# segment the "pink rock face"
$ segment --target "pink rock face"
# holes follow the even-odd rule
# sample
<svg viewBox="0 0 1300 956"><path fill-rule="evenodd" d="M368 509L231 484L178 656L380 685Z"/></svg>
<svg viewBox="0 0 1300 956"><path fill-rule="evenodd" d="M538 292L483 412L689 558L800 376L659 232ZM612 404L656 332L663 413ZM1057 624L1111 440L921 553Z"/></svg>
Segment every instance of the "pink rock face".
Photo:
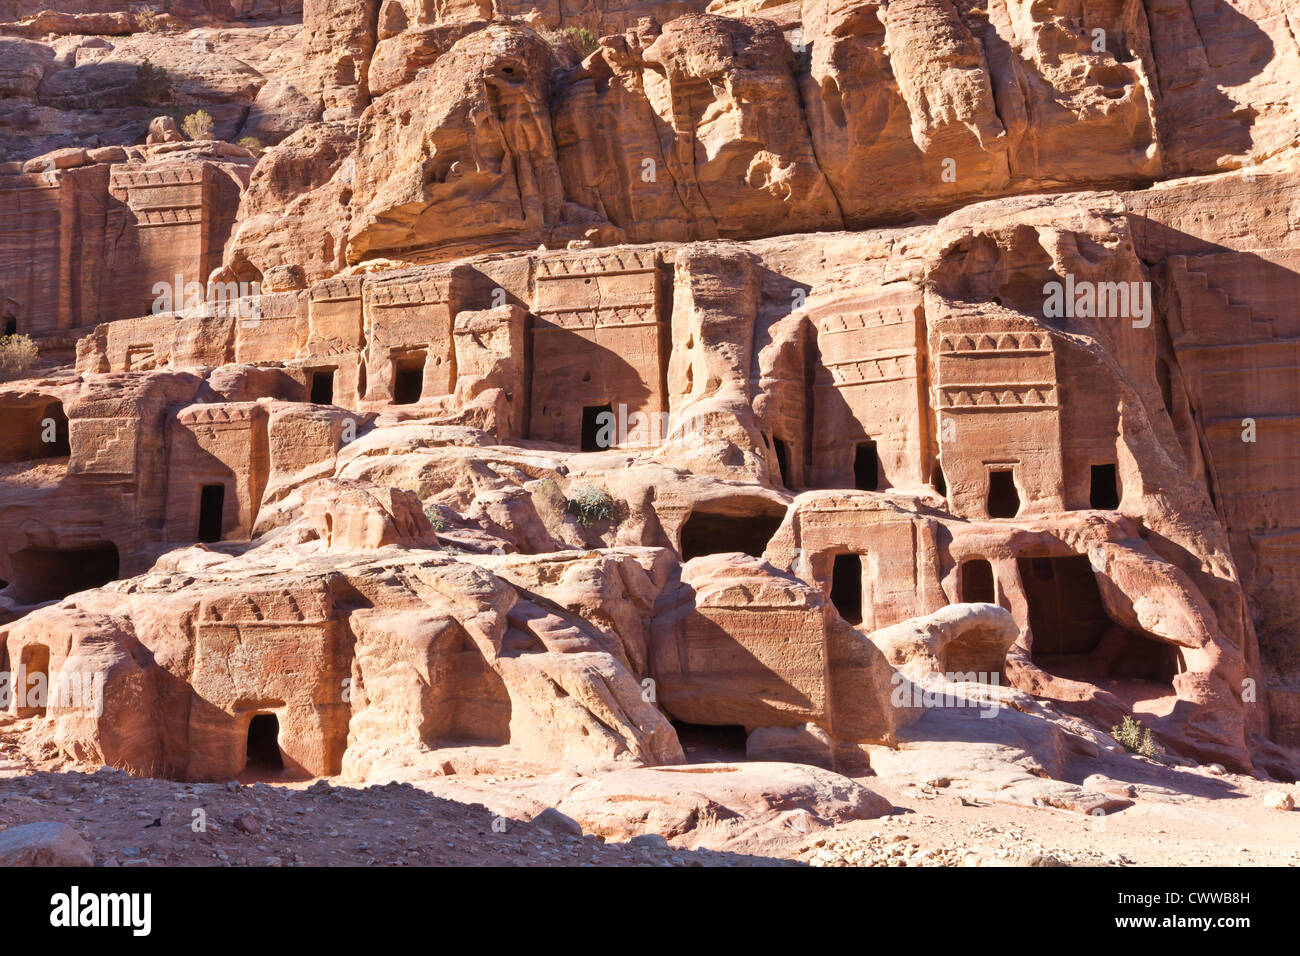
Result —
<svg viewBox="0 0 1300 956"><path fill-rule="evenodd" d="M39 337L55 350L67 351L75 340L75 331L108 320L183 310L187 301L203 302L207 275L221 264L221 252L252 163L243 150L224 144L193 144L171 140L160 123L156 144L130 151L59 150L28 160L20 170L0 171L0 215L13 224L0 239L0 263L15 276L6 283L0 306L19 332ZM75 267L67 249L87 250Z"/></svg>
<svg viewBox="0 0 1300 956"><path fill-rule="evenodd" d="M1138 718L1170 757L1295 778L1300 737L1300 479L1296 476L1300 185L1293 139L1300 63L1285 17L1261 2L857 0L793 3L484 5L316 1L257 5L232 23L187 7L169 13L203 49L116 15L29 12L0 48L0 321L34 341L0 344L0 665L52 690L7 705L67 761L189 780L340 775L356 780L584 774L564 796L535 783L533 796L602 835L687 834L704 818L776 826L795 804L826 823L881 815L884 801L836 773L922 774L918 760L1014 763L1022 797L1085 812L1109 799L1054 780L1126 717ZM217 139L184 140L170 106L211 113Z"/></svg>
<svg viewBox="0 0 1300 956"><path fill-rule="evenodd" d="M625 839L645 833L687 838L689 845L719 832L734 840L757 828L774 827L800 832L842 822L879 818L891 809L887 801L858 784L827 771L778 763L756 762L743 765L714 764L710 766L620 770L572 789L559 804L560 809L582 822L588 829L609 839Z"/></svg>
<svg viewBox="0 0 1300 956"><path fill-rule="evenodd" d="M427 245L432 233L451 250L480 248L493 237L546 238L561 221L564 198L546 104L553 59L549 46L531 31L510 27L492 27L462 39L413 83L391 93L362 117L354 197L355 218L349 237L349 261L381 255L393 258L405 257L413 246Z"/></svg>
<svg viewBox="0 0 1300 956"><path fill-rule="evenodd" d="M318 537L326 549L347 551L377 549L392 545L409 548L434 545L432 528L422 509L419 499L414 493L355 482L344 482L328 479L303 488L305 512L315 527Z"/></svg>
<svg viewBox="0 0 1300 956"><path fill-rule="evenodd" d="M1206 53L1189 8L1173 3L1150 15L1140 3L996 4L988 9L931 0L891 4L863 0L838 6L809 1L797 21L691 15L621 24L576 66L565 63L568 46L550 46L557 35L463 19L436 24L386 17L372 64L379 72L359 141L380 161L365 160L353 197L348 262L376 256L439 259L515 244L710 239L901 222L983 197L1051 188L1150 182L1170 172L1210 171L1273 145L1292 114L1271 104L1257 130L1244 128L1228 107L1258 99L1229 100L1208 85L1218 80L1262 91L1284 87L1295 51L1279 36L1272 59L1266 53L1283 24L1275 17L1221 11L1216 22L1229 31L1222 50ZM321 227L334 219L334 198L327 191L310 203ZM1204 136L1218 136L1228 152L1210 156ZM362 89L357 69L337 67ZM548 97L539 91L552 72L556 80ZM354 91L354 112L370 100Z"/></svg>
<svg viewBox="0 0 1300 956"><path fill-rule="evenodd" d="M150 122L147 143L152 144L184 141L174 119L169 116L159 116Z"/></svg>

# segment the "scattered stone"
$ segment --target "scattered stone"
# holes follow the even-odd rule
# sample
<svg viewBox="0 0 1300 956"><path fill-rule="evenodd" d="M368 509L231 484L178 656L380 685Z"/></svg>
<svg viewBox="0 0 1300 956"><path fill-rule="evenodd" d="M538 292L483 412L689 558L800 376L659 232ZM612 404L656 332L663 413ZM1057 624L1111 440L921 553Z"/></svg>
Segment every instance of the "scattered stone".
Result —
<svg viewBox="0 0 1300 956"><path fill-rule="evenodd" d="M1289 793L1282 791L1270 791L1264 795L1263 800L1264 805L1270 809L1282 811L1290 811L1294 809L1295 804L1294 799Z"/></svg>
<svg viewBox="0 0 1300 956"><path fill-rule="evenodd" d="M66 824L51 822L37 822L9 827L0 833L0 869L14 867L88 867L93 865L93 854L90 846L76 830Z"/></svg>
<svg viewBox="0 0 1300 956"><path fill-rule="evenodd" d="M576 836L583 836L583 829L579 823L571 817L553 808L547 808L532 819L532 823L541 828L556 833L561 833Z"/></svg>
<svg viewBox="0 0 1300 956"><path fill-rule="evenodd" d="M627 841L629 846L648 849L667 849L670 845L665 837L656 833L645 833L633 837Z"/></svg>

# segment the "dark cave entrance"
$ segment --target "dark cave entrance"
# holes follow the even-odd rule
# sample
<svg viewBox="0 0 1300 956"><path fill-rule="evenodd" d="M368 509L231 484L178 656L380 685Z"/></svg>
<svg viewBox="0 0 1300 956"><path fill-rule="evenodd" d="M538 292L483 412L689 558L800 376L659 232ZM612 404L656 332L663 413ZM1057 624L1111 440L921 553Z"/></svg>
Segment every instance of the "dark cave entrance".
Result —
<svg viewBox="0 0 1300 956"><path fill-rule="evenodd" d="M1117 468L1115 463L1093 464L1090 470L1090 508L1098 510L1117 510L1120 502Z"/></svg>
<svg viewBox="0 0 1300 956"><path fill-rule="evenodd" d="M59 600L73 593L101 586L117 579L119 575L119 555L116 546L110 542L84 548L64 549L28 548L11 555L13 575L7 594L21 604L35 604Z"/></svg>
<svg viewBox="0 0 1300 956"><path fill-rule="evenodd" d="M984 559L970 559L963 562L961 568L961 599L963 603L981 603L996 604L996 590L994 573L990 562Z"/></svg>
<svg viewBox="0 0 1300 956"><path fill-rule="evenodd" d="M584 406L582 416L580 448L585 452L602 450L607 447L611 447L614 442L607 445L601 443L600 436L602 425L612 421L613 410L610 404L595 406ZM610 416L602 418L603 414Z"/></svg>
<svg viewBox="0 0 1300 956"><path fill-rule="evenodd" d="M1088 557L1077 555L1062 557L1017 557L1017 566L1028 605L1029 624L1032 634L1031 660L1046 672L1062 677L1092 682L1108 679L1128 679L1170 685L1181 667L1177 647L1126 629L1109 618Z"/></svg>
<svg viewBox="0 0 1300 956"><path fill-rule="evenodd" d="M743 725L705 725L673 720L672 724L677 733L688 763L717 762L731 763L746 759L748 733Z"/></svg>
<svg viewBox="0 0 1300 956"><path fill-rule="evenodd" d="M69 424L62 403L56 401L46 406L42 412L40 421L42 445L42 457L70 457Z"/></svg>
<svg viewBox="0 0 1300 956"><path fill-rule="evenodd" d="M873 440L859 442L855 447L854 462L854 489L874 491L879 490L880 474L877 443Z"/></svg>
<svg viewBox="0 0 1300 956"><path fill-rule="evenodd" d="M394 360L394 383L393 388L394 404L400 405L415 404L419 402L422 396L425 363L426 357L424 353L416 353Z"/></svg>
<svg viewBox="0 0 1300 956"><path fill-rule="evenodd" d="M741 552L754 557L761 557L783 520L784 514L726 515L697 511L691 514L681 529L681 553L683 561L711 554Z"/></svg>
<svg viewBox="0 0 1300 956"><path fill-rule="evenodd" d="M990 518L1015 518L1020 510L1020 498L1016 488L1012 471L1003 469L989 471L989 485L987 503L987 510Z"/></svg>
<svg viewBox="0 0 1300 956"><path fill-rule="evenodd" d="M45 401L40 404L5 407L0 414L0 462L15 462L68 457L70 453L68 420L61 401Z"/></svg>
<svg viewBox="0 0 1300 956"><path fill-rule="evenodd" d="M310 372L310 402L314 404L329 405L334 404L334 389L335 369L321 369Z"/></svg>
<svg viewBox="0 0 1300 956"><path fill-rule="evenodd" d="M278 718L273 714L257 714L252 717L248 726L246 749L245 769L263 773L278 773L284 770L283 756L278 743L279 729Z"/></svg>
<svg viewBox="0 0 1300 956"><path fill-rule="evenodd" d="M779 474L778 479L780 484L784 487L791 487L790 459L788 443L782 439L773 437L773 447L777 462Z"/></svg>
<svg viewBox="0 0 1300 956"><path fill-rule="evenodd" d="M853 553L837 554L833 560L830 598L833 605L842 618L851 625L860 625L863 620L863 605L862 560L860 555Z"/></svg>
<svg viewBox="0 0 1300 956"><path fill-rule="evenodd" d="M216 542L222 539L225 496L225 484L206 484L201 486L199 500L199 514L196 539L201 542Z"/></svg>

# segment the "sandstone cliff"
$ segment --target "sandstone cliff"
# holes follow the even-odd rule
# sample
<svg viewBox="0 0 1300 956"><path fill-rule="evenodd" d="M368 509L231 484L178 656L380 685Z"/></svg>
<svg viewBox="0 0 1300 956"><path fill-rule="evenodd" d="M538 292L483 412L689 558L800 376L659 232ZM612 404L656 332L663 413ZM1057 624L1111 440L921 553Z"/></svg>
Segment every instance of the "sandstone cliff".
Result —
<svg viewBox="0 0 1300 956"><path fill-rule="evenodd" d="M182 779L224 779L247 771L268 718L284 771L367 779L653 767L683 763L700 728L740 728L743 755L863 773L953 730L912 692L936 687L1000 719L961 725L973 747L1013 738L1043 776L1062 776L1063 756L1117 748L1105 731L1137 715L1173 761L1211 763L1293 781L1300 766L1300 434L1298 17L1261 0L937 0L578 4L309 2L178 6L161 21L126 3L95 13L0 6L0 317L39 347L42 361L0 383L0 670L103 686L99 713L60 698L9 705L67 759ZM214 121L207 138L184 139L175 125L202 107Z"/></svg>

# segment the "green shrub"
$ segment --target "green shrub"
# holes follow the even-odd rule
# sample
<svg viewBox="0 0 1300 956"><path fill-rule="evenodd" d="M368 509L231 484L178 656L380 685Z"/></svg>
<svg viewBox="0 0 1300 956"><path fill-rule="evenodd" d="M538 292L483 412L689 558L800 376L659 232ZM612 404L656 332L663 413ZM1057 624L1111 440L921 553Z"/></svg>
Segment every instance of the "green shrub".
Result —
<svg viewBox="0 0 1300 956"><path fill-rule="evenodd" d="M559 33L571 39L584 58L596 50L599 46L599 39L589 30L584 28L568 27L560 30Z"/></svg>
<svg viewBox="0 0 1300 956"><path fill-rule="evenodd" d="M261 141L255 137L250 136L246 136L239 139L237 145L247 150L255 156L259 156L266 149Z"/></svg>
<svg viewBox="0 0 1300 956"><path fill-rule="evenodd" d="M138 32L160 33L166 30L166 23L162 16L155 10L146 8L133 13L134 24Z"/></svg>
<svg viewBox="0 0 1300 956"><path fill-rule="evenodd" d="M446 520L440 512L436 505L425 508L425 514L435 532L440 532L445 531L448 525Z"/></svg>
<svg viewBox="0 0 1300 956"><path fill-rule="evenodd" d="M185 118L181 125L184 133L189 140L212 140L214 136L214 121L206 111L200 110Z"/></svg>
<svg viewBox="0 0 1300 956"><path fill-rule="evenodd" d="M1112 728L1111 736L1129 752L1153 759L1159 756L1160 750L1155 743L1150 728L1144 728L1141 723L1126 715L1120 725Z"/></svg>
<svg viewBox="0 0 1300 956"><path fill-rule="evenodd" d="M146 58L138 68L133 89L133 98L142 104L155 105L167 102L172 96L170 80L165 70L155 66Z"/></svg>
<svg viewBox="0 0 1300 956"><path fill-rule="evenodd" d="M0 380L21 378L36 362L40 354L34 341L26 335L14 334L0 337Z"/></svg>
<svg viewBox="0 0 1300 956"><path fill-rule="evenodd" d="M589 485L578 490L574 497L567 500L567 507L570 513L575 514L584 527L590 527L604 520L613 520L616 516L616 507L612 497L606 492Z"/></svg>
<svg viewBox="0 0 1300 956"><path fill-rule="evenodd" d="M541 36L550 44L552 48L558 50L563 46L567 46L578 53L580 57L584 58L596 50L599 46L599 40L591 31L584 28L572 27L567 27L556 31L542 31Z"/></svg>

